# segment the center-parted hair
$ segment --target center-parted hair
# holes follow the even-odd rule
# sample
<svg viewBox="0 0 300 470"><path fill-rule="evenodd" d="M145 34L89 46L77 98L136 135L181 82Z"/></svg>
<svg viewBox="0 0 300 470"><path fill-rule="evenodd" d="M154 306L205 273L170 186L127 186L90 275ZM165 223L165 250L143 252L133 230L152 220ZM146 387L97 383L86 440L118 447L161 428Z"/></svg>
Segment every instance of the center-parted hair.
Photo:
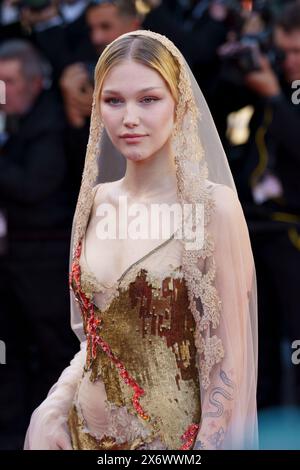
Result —
<svg viewBox="0 0 300 470"><path fill-rule="evenodd" d="M178 87L180 68L176 59L166 47L154 38L143 36L138 34L128 36L115 41L106 47L99 60L95 70L95 79L96 105L99 111L99 102L104 80L108 72L115 66L125 60L129 59L146 66L158 72L165 81L176 103L178 102L179 94Z"/></svg>

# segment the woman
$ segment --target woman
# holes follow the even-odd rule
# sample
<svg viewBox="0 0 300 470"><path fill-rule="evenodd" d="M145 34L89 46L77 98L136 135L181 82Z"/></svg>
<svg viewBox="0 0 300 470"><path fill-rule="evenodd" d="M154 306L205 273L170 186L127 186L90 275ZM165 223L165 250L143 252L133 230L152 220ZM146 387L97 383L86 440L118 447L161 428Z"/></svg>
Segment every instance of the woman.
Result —
<svg viewBox="0 0 300 470"><path fill-rule="evenodd" d="M241 449L257 447L256 386L257 344L255 271L247 228L224 152L208 108L190 69L178 49L166 37L147 30L137 30L121 36L107 46L99 59L95 72L95 88L89 140L81 188L73 224L70 271L72 328L81 342L81 348L42 403L33 413L25 442L25 449ZM137 238L137 226L133 236L119 237L128 221L121 213L124 199L129 207L142 205L147 216L139 220L142 230L147 225L149 213L157 203L182 209L166 239L162 240L158 216L151 219L150 230L159 232L159 242L148 234L145 239ZM120 152L126 159L126 174L121 180L98 184L104 148ZM99 217L106 211L107 215L104 221Z"/></svg>

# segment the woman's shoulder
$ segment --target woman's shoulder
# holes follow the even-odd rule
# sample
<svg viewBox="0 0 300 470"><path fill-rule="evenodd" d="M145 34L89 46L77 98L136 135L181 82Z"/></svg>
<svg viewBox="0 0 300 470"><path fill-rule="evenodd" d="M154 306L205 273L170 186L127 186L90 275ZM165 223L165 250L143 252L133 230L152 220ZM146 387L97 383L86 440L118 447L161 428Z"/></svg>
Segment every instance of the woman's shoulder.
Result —
<svg viewBox="0 0 300 470"><path fill-rule="evenodd" d="M94 187L94 205L96 204L97 205L101 202L110 202L112 198L120 184L120 180L115 181L102 183L100 183Z"/></svg>
<svg viewBox="0 0 300 470"><path fill-rule="evenodd" d="M207 180L206 183L208 192L214 203L214 213L218 216L227 216L234 215L242 211L241 205L236 190L224 184L219 183L215 183L211 181Z"/></svg>
<svg viewBox="0 0 300 470"><path fill-rule="evenodd" d="M216 183L210 180L206 179L205 181L205 185L208 192L219 198L223 196L231 197L235 197L236 195L236 191L231 187L227 185L220 183Z"/></svg>

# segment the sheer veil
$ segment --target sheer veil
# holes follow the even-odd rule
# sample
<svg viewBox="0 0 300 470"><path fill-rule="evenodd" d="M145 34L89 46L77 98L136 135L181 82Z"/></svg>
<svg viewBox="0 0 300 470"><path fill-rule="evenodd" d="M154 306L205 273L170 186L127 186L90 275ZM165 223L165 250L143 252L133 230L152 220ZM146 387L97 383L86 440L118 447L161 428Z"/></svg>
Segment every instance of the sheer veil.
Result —
<svg viewBox="0 0 300 470"><path fill-rule="evenodd" d="M190 307L196 322L195 338L197 351L201 398L202 415L195 448L228 449L254 449L258 447L256 396L257 370L257 309L255 269L247 227L228 162L212 117L204 97L185 59L173 43L166 36L147 30L136 30L120 36L107 47L126 36L149 37L161 42L177 60L180 68L179 87L179 100L176 110L176 120L172 137L172 142L175 158L178 195L181 203L199 204L203 206L204 244L191 250L183 238L184 246L182 264L188 288ZM122 158L107 135L98 112L95 92L93 101L89 140L79 196L73 222L70 258L70 267L78 243L85 233L90 215L96 188L103 179L102 173L107 156L116 155L122 163ZM71 291L71 326L82 344L86 341L80 310Z"/></svg>

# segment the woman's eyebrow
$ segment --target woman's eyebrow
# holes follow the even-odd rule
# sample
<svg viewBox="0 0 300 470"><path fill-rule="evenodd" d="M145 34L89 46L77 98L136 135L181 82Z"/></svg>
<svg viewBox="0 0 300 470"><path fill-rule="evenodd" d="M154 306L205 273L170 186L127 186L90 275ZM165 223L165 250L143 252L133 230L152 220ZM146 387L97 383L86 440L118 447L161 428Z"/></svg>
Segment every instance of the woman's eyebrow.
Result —
<svg viewBox="0 0 300 470"><path fill-rule="evenodd" d="M145 92L155 89L164 88L160 86L152 86L154 87L150 87L144 88L138 91L137 93ZM104 91L103 89L103 94L119 94L119 92L114 90L106 89Z"/></svg>

